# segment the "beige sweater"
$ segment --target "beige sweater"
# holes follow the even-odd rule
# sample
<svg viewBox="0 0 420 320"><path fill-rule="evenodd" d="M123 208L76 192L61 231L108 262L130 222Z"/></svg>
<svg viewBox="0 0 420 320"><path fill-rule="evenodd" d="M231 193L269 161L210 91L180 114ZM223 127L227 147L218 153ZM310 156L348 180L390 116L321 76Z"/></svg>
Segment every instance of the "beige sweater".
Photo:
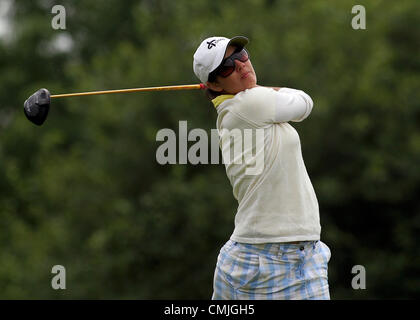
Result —
<svg viewBox="0 0 420 320"><path fill-rule="evenodd" d="M282 88L278 91L264 87L256 87L239 93L234 96L220 96L213 100L218 112L217 125L222 153L228 177L233 188L234 197L238 200L238 207L235 217L235 229L230 239L244 243L258 243L320 240L320 230L319 211L317 199L303 160L299 136L296 130L287 121L303 121L312 110L313 103L311 98L301 90Z"/></svg>

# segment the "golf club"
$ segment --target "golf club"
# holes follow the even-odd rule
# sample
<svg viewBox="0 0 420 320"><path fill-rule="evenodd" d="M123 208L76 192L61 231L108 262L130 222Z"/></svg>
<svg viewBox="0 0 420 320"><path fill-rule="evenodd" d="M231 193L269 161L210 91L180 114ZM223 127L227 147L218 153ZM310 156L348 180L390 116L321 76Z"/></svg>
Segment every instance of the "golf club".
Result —
<svg viewBox="0 0 420 320"><path fill-rule="evenodd" d="M30 96L24 103L24 112L27 118L33 123L40 126L44 123L47 117L52 99L81 96L122 93L143 92L161 91L178 90L184 90L205 89L206 85L202 84L184 85L165 86L157 87L136 88L128 89L121 89L111 90L95 91L75 93L71 93L51 95L49 91L44 88L40 89Z"/></svg>

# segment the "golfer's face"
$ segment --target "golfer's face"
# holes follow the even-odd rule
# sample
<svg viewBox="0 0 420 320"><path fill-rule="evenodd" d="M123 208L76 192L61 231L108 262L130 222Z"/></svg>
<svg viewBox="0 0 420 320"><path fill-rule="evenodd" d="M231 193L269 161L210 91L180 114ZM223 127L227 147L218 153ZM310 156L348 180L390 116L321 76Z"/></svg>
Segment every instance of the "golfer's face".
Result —
<svg viewBox="0 0 420 320"><path fill-rule="evenodd" d="M255 87L257 81L255 72L251 63L250 59L246 60L248 61L242 62L239 60L234 60L235 65L235 69L232 74L225 78L218 76L217 81L224 91L228 93L235 94L242 91ZM236 48L232 46L229 46L226 51L225 58L233 54Z"/></svg>

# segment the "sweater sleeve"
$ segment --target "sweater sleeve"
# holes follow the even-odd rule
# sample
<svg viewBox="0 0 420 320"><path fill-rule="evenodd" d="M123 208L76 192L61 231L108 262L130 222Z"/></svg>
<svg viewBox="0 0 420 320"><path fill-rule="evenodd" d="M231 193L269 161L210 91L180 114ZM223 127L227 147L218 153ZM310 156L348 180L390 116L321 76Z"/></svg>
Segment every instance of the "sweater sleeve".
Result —
<svg viewBox="0 0 420 320"><path fill-rule="evenodd" d="M265 87L258 87L246 90L236 95L235 98L230 100L231 106L228 111L237 118L247 122L255 127L264 127L276 123L282 123L292 121L298 122L304 120L311 112L313 105L312 99L304 91L288 88L282 88L277 91L271 88ZM228 117L225 122L227 123Z"/></svg>
<svg viewBox="0 0 420 320"><path fill-rule="evenodd" d="M310 96L301 90L299 90L288 88L281 88L277 93L277 97L275 109L275 122L286 122L290 121L299 122L304 120L311 113L313 106L313 102Z"/></svg>

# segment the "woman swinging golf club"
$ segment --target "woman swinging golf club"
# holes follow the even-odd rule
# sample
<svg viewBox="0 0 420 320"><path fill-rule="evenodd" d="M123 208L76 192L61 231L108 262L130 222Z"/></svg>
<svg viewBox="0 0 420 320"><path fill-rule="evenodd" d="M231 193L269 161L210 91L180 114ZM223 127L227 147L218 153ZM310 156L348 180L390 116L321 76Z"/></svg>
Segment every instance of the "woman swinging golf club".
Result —
<svg viewBox="0 0 420 320"><path fill-rule="evenodd" d="M287 88L272 88L257 85L257 78L245 47L249 43L246 37L235 37L231 39L223 37L211 37L203 41L194 54L193 68L196 75L207 87L208 94L218 113L217 128L221 137L222 149L234 150L235 139L223 139L223 135L234 130L263 130L264 134L263 144L264 166L259 174L246 174L250 163L246 161L225 163L227 175L233 188L233 193L238 202L233 234L220 251L215 269L213 299L330 299L329 292L327 268L331 254L327 245L320 241L320 231L319 212L317 199L303 161L299 137L296 131L288 122L293 121L298 122L307 118L313 107L312 99L304 91ZM258 148L255 142L251 149L255 153Z"/></svg>

